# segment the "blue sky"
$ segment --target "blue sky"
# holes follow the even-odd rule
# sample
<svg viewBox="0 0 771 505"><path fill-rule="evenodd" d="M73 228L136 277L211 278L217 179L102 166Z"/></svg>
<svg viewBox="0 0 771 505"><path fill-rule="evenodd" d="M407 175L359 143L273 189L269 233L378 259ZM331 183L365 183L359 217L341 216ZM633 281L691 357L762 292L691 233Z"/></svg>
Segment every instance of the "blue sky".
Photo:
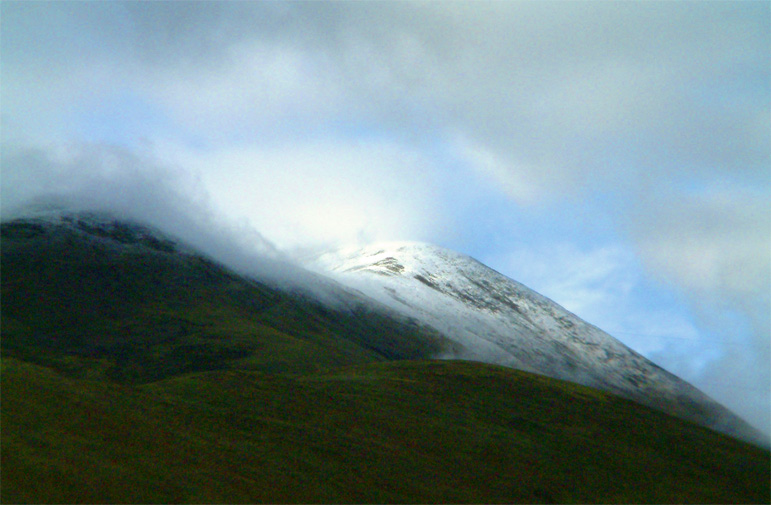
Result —
<svg viewBox="0 0 771 505"><path fill-rule="evenodd" d="M771 293L771 6L760 2L5 2L0 7L2 18L2 209L5 215L35 198L56 193L82 205L111 208L174 229L192 221L171 214L196 214L211 227L263 237L285 252L383 240L424 240L464 252L548 296L699 387L767 432L771 421Z"/></svg>

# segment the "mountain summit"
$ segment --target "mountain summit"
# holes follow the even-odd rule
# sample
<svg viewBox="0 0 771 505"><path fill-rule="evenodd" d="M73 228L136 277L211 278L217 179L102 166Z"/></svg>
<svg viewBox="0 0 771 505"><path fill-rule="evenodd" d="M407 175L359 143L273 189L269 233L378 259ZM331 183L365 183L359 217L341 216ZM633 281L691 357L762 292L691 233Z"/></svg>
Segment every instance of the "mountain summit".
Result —
<svg viewBox="0 0 771 505"><path fill-rule="evenodd" d="M251 368L273 370L286 351L294 357L293 346L257 344L258 338L235 336L237 332L201 328L217 324L195 318L212 310L206 299L212 292L230 301L249 332L265 326L288 333L308 344L308 332L337 335L333 343L307 346L302 366L314 367L328 359L341 365L370 360L428 358L462 359L504 366L600 389L754 443L763 438L748 424L686 382L659 367L598 328L583 321L554 302L465 255L422 243L392 243L340 250L315 256L301 266L256 254L250 275L242 276L226 270L197 253L196 249L155 229L93 213L44 212L33 217L3 223L3 350L58 363L57 367L88 375L97 373L93 363L102 363L99 374L118 380L138 381L153 380L185 371L214 369L248 363ZM57 288L69 285L65 301ZM63 351L67 358L51 358ZM126 303L134 295L137 303Z"/></svg>
<svg viewBox="0 0 771 505"><path fill-rule="evenodd" d="M743 435L741 422L723 408L546 299L462 255L429 246L405 244L318 258L316 264L338 265L332 276L358 286L357 290L293 264L304 275L275 262L250 274L230 269L179 238L139 224L91 214L64 213L3 222L0 227L2 274L0 380L3 393L0 488L7 503L678 503L769 503L769 451L663 412L689 418ZM638 402L578 384L575 380L619 391ZM279 273L292 282L274 283Z"/></svg>
<svg viewBox="0 0 771 505"><path fill-rule="evenodd" d="M658 366L600 329L586 322L551 300L465 255L428 244L396 242L327 252L309 259L307 265L403 313L437 329L456 344L454 355L444 357L480 361L537 373L604 390L740 438L757 441L759 434L743 420L688 383Z"/></svg>

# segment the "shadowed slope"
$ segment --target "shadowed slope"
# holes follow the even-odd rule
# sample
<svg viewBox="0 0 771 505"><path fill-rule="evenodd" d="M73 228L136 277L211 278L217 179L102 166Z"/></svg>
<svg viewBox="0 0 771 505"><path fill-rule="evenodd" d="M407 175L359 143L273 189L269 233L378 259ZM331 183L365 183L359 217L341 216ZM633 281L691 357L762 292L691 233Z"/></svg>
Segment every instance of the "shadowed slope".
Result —
<svg viewBox="0 0 771 505"><path fill-rule="evenodd" d="M200 256L179 249L179 245L140 226L67 216L62 221L22 220L2 224L2 350L4 356L15 356L50 366L75 376L109 379L124 382L144 382L191 371L236 367L275 371L309 370L332 365L351 364L377 360L428 357L443 350L443 339L434 332L368 304L340 289L339 297L351 300L336 311L302 294L291 293L239 276Z"/></svg>

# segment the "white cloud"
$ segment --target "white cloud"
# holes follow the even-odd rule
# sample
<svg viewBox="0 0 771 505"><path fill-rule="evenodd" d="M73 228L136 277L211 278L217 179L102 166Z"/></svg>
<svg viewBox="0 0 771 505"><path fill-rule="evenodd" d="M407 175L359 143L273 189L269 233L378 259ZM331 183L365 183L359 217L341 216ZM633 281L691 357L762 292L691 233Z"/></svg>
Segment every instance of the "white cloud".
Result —
<svg viewBox="0 0 771 505"><path fill-rule="evenodd" d="M645 177L653 165L667 164L666 171L689 171L693 161L710 162L703 169L727 174L740 167L756 172L768 158L768 116L756 112L768 108L768 42L766 6L751 3L736 9L732 4L564 3L492 2L483 4L379 3L297 4L120 4L89 9L78 4L58 5L50 14L17 4L9 12L22 12L35 37L19 28L4 36L6 103L12 106L7 116L18 123L45 126L23 111L32 102L43 116L62 115L61 102L79 93L88 107L88 94L133 87L178 125L214 139L236 134L255 137L312 123L318 127L366 119L396 135L428 135L447 139L447 132L461 132L467 141L490 152L501 164L493 177L498 181L508 173L513 187L520 187L525 166L528 188L540 195L569 193L587 187ZM54 59L55 73L39 55ZM66 117L54 117L65 132Z"/></svg>
<svg viewBox="0 0 771 505"><path fill-rule="evenodd" d="M439 171L432 161L405 145L375 139L355 141L327 139L307 143L295 142L257 148L231 148L205 153L176 150L175 162L197 171L221 212L236 219L246 219L279 246L287 248L410 238L435 239L447 228L449 220L437 190Z"/></svg>
<svg viewBox="0 0 771 505"><path fill-rule="evenodd" d="M117 217L149 224L239 269L243 269L249 262L242 257L259 258L281 258L274 246L252 228L234 225L224 220L213 211L205 189L185 171L160 163L155 159L134 154L124 149L97 145L73 145L59 144L49 149L29 148L4 149L0 158L3 170L2 201L2 215L5 220L24 213L28 205L49 204L74 211L107 212Z"/></svg>
<svg viewBox="0 0 771 505"><path fill-rule="evenodd" d="M678 202L657 206L651 201L642 205L631 229L639 247L641 258L653 273L679 291L690 306L703 331L722 336L722 353L710 360L710 365L691 378L705 384L705 389L727 405L743 414L767 432L771 432L771 274L771 204L764 188L720 185L696 190Z"/></svg>
<svg viewBox="0 0 771 505"><path fill-rule="evenodd" d="M679 192L677 200L663 191L659 197L651 196L638 209L631 228L643 258L655 272L689 292L702 296L706 294L726 300L769 296L768 288L771 275L771 204L763 188L745 188L722 185L715 188L708 188L687 196Z"/></svg>
<svg viewBox="0 0 771 505"><path fill-rule="evenodd" d="M331 75L318 54L304 52L294 47L265 45L262 41L229 46L222 59L202 68L166 69L155 70L140 83L152 100L162 104L166 113L185 128L212 141L238 137L248 142L259 142L261 137L272 135L287 128L287 122L298 122L288 132L310 128L334 116L339 107L342 95L336 76Z"/></svg>
<svg viewBox="0 0 771 505"><path fill-rule="evenodd" d="M538 173L539 167L512 163L499 154L479 143L465 138L459 134L455 134L453 149L455 155L474 170L489 180L495 186L519 203L529 205L536 203L546 192L543 179ZM552 189L558 186L554 183Z"/></svg>

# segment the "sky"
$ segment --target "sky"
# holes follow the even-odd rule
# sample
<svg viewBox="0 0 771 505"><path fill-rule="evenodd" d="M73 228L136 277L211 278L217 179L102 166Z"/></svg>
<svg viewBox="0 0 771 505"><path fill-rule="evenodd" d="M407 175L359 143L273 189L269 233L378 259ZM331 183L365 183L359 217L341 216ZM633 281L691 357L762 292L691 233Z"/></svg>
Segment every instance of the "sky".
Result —
<svg viewBox="0 0 771 505"><path fill-rule="evenodd" d="M549 297L712 396L767 433L771 430L771 11L769 2L518 1L474 2L3 2L0 6L0 208L5 219L30 202L54 197L71 204L109 210L191 236L194 230L213 230L231 246L290 256L311 250L388 240L423 240L465 253Z"/></svg>

